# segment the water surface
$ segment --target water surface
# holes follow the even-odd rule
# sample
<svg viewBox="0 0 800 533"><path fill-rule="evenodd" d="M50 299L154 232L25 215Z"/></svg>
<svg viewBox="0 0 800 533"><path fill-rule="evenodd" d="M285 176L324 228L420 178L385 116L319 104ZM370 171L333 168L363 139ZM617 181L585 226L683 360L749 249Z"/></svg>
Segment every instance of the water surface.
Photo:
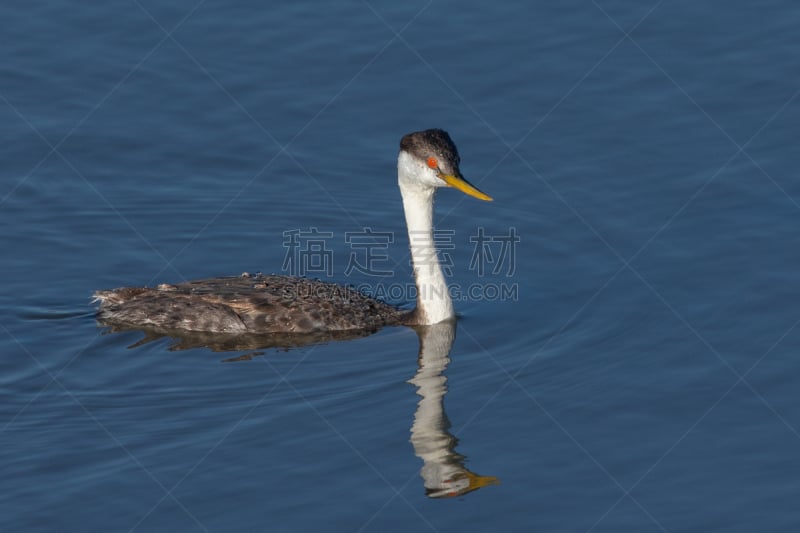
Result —
<svg viewBox="0 0 800 533"><path fill-rule="evenodd" d="M117 2L7 2L0 10L0 32L6 37L0 62L0 269L6 290L0 291L0 529L11 531L203 531L297 530L786 531L798 526L800 411L797 396L800 188L796 175L800 76L796 66L800 9L791 2L561 2L556 6L511 2L490 6L445 2L262 5L257 2ZM391 327L368 337L289 350L177 350L171 338L142 343L140 332L107 334L95 321L89 295L95 289L261 271L280 272L285 260L284 231L315 229L330 233L331 280L375 284L376 277L346 270L351 249L345 234L370 228L397 237L385 248L389 282L406 283L411 277L395 171L396 146L403 133L429 127L447 128L460 149L464 175L496 199L491 205L445 190L437 200L437 228L450 232L453 285L516 286L515 298L460 298L453 342L426 367L417 331ZM520 236L512 257L495 272L470 268L480 227L491 237ZM501 480L453 498L434 498L430 487L444 467Z"/></svg>

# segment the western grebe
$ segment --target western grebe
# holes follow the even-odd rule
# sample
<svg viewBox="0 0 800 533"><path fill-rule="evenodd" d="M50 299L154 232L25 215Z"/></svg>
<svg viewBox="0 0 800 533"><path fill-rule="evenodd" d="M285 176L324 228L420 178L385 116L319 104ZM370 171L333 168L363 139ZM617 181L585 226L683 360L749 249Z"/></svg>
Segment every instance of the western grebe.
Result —
<svg viewBox="0 0 800 533"><path fill-rule="evenodd" d="M426 325L438 323L456 316L436 251L433 235L433 207L435 190L440 187L452 187L476 198L488 201L493 200L464 179L459 168L460 159L457 149L447 132L440 129L430 129L408 134L401 139L398 161L398 182L401 193L409 237L417 294L416 308L412 311L400 309L347 287L317 280L281 275L248 275L214 278L175 284L163 284L153 288L126 287L94 293L95 302L99 300L98 321L111 326L155 328L169 330L220 333L281 333L304 334L325 331L368 330L387 325Z"/></svg>

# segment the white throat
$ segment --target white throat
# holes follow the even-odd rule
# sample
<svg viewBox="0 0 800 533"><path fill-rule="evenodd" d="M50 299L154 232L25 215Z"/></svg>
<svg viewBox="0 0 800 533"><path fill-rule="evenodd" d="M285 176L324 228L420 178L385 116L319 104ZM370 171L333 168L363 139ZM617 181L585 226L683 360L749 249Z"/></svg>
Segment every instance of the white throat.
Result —
<svg viewBox="0 0 800 533"><path fill-rule="evenodd" d="M398 182L401 193L409 236L409 240L417 291L416 324L435 324L451 318L455 316L452 301L449 294L447 284L440 265L433 235L433 208L435 187L429 183L428 169L406 152L401 151L398 160Z"/></svg>

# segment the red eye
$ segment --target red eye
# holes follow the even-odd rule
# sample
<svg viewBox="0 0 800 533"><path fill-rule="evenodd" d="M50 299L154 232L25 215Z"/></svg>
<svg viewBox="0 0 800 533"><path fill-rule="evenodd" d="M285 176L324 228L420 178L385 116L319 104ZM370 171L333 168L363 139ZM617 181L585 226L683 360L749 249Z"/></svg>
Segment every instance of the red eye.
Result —
<svg viewBox="0 0 800 533"><path fill-rule="evenodd" d="M436 158L434 157L429 157L427 161L427 165L432 169L434 169L438 168L438 162Z"/></svg>

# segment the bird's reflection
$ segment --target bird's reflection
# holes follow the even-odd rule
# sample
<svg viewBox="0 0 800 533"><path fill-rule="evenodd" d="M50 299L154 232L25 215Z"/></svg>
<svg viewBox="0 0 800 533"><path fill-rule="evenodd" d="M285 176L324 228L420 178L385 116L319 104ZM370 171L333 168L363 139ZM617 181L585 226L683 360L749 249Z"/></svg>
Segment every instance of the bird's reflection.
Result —
<svg viewBox="0 0 800 533"><path fill-rule="evenodd" d="M98 326L107 328L106 333L140 332L144 334L143 338L128 347L133 348L164 338L171 339L170 352L200 348L206 348L216 352L274 349L291 349L337 341L351 340L374 334L378 329L369 329L334 331L324 331L300 334L288 333L255 334L249 333L221 333L199 332L151 327L137 327L105 321L98 321ZM243 358L239 357L225 361L241 360Z"/></svg>
<svg viewBox="0 0 800 533"><path fill-rule="evenodd" d="M420 397L411 430L411 441L415 454L423 461L422 474L426 495L432 498L445 498L459 496L499 482L496 477L476 475L464 466L466 458L455 450L459 440L449 432L450 423L445 413L443 401L447 390L444 372L450 360L449 356L455 337L456 321L447 321L436 325L415 327L419 340L418 369L415 375L409 382L417 387L416 393ZM252 350L251 352L223 361L230 362L250 360L257 355L265 355L261 350L272 348L288 349L335 341L348 340L373 334L375 330L334 332L298 335L286 334L254 335L232 335L189 332L149 328L134 328L105 323L98 324L110 328L109 332L129 331L134 330L143 332L146 336L129 347L133 348L165 337L173 339L169 350L182 350L204 347L218 352Z"/></svg>
<svg viewBox="0 0 800 533"><path fill-rule="evenodd" d="M466 458L454 450L459 442L449 431L450 423L444 410L444 397L447 391L444 372L449 362L449 356L455 337L456 324L453 320L439 324L414 328L418 334L420 343L417 374L408 382L417 387L417 393L420 397L411 430L411 440L415 453L423 462L421 473L427 495L432 498L443 498L459 496L486 486L499 483L496 477L476 475L464 466Z"/></svg>

